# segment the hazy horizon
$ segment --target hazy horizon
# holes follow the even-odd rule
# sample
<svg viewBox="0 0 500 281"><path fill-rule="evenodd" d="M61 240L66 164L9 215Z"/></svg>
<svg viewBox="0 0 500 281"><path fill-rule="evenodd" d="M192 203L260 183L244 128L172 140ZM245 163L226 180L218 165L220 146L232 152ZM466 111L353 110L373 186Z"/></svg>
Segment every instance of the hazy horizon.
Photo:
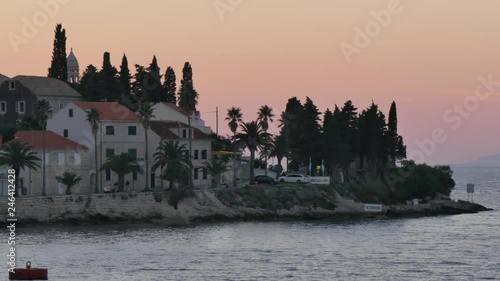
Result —
<svg viewBox="0 0 500 281"><path fill-rule="evenodd" d="M141 3L114 0L106 1L43 0L26 2L7 0L3 4L9 12L2 16L0 31L4 39L0 43L0 73L7 76L26 75L46 76L51 61L55 23L62 23L67 35L67 54L72 47L80 65L81 74L89 63L101 68L103 52L110 51L113 64L118 70L123 53L127 55L132 73L134 64L148 65L156 54L162 74L171 65L180 79L184 62L189 61L193 67L194 85L199 94L198 107L204 120L215 131L215 107L219 107L219 134L226 135L230 132L224 120L226 110L232 106L241 106L246 121L255 119L258 107L265 104L273 108L277 117L284 109L288 99L296 95L303 103L308 95L322 112L351 99L360 112L375 101L387 117L390 104L394 99L398 106L399 132L404 137L409 155L429 163L459 164L474 161L481 157L500 153L500 131L496 122L500 100L500 38L495 35L500 22L497 13L500 2L492 0L478 2L389 0L361 1L318 1L313 3L297 0L255 1L237 0L176 0ZM37 29L26 36L26 20ZM358 28L373 35L360 40ZM22 38L22 43L11 43L15 35ZM276 122L269 132L278 133ZM50 8L44 8L38 3L51 3ZM350 55L346 55L346 48L350 48Z"/></svg>

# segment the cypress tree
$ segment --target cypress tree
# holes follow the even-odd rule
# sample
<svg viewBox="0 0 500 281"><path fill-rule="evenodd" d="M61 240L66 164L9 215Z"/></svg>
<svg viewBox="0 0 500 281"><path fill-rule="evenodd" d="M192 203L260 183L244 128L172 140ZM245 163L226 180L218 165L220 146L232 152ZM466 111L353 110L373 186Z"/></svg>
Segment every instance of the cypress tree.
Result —
<svg viewBox="0 0 500 281"><path fill-rule="evenodd" d="M192 68L189 62L185 62L183 69L183 77L181 81L181 85L179 93L179 107L189 111L195 111L196 109L198 94L194 88L193 83L193 79Z"/></svg>
<svg viewBox="0 0 500 281"><path fill-rule="evenodd" d="M51 65L48 70L48 77L52 77L60 80L66 82L67 80L67 67L66 44L66 38L65 29L62 28L62 24L57 24L54 32L55 36L53 45L53 49Z"/></svg>
<svg viewBox="0 0 500 281"><path fill-rule="evenodd" d="M391 166L395 166L396 159L397 155L398 145L399 139L398 141L397 122L397 114L396 103L393 101L390 108L388 119L388 127L386 139L387 141L387 149L391 159Z"/></svg>
<svg viewBox="0 0 500 281"><path fill-rule="evenodd" d="M110 52L105 52L103 56L103 62L101 70L99 73L99 80L102 93L101 98L106 101L111 102L120 100L121 92L121 87L118 76L118 72L116 68L111 64L110 57Z"/></svg>
<svg viewBox="0 0 500 281"><path fill-rule="evenodd" d="M150 102L157 103L161 101L162 97L162 92L163 92L161 83L161 79L162 75L160 73L160 68L157 61L156 56L154 56L151 63L147 69L147 73L146 84L142 86L144 86L148 92L148 96L147 100Z"/></svg>
<svg viewBox="0 0 500 281"><path fill-rule="evenodd" d="M132 79L128 65L128 60L125 54L124 54L122 58L122 62L120 68L119 78L122 90L122 93L126 96L130 95L131 85L131 77Z"/></svg>
<svg viewBox="0 0 500 281"><path fill-rule="evenodd" d="M290 152L289 158L290 162L288 166L290 170L297 170L302 162L301 150L302 140L301 124L300 119L302 114L303 108L302 102L296 98L298 97L293 97L288 100L285 110L281 115L280 121L281 134L287 137L289 146Z"/></svg>
<svg viewBox="0 0 500 281"><path fill-rule="evenodd" d="M174 71L172 67L169 66L166 71L165 76L165 78L163 86L163 90L162 101L165 102L176 104L176 76Z"/></svg>

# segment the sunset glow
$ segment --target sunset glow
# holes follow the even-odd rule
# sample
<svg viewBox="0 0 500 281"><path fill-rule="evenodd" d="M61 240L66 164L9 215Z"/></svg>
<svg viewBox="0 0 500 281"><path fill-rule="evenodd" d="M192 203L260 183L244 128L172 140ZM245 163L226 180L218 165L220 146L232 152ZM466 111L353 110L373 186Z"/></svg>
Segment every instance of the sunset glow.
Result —
<svg viewBox="0 0 500 281"><path fill-rule="evenodd" d="M189 61L193 67L194 85L199 94L198 108L209 126L216 128L216 106L219 110L219 134L231 134L224 117L228 108L238 106L242 108L244 121L254 120L259 106L266 104L274 109L276 116L283 111L288 98L295 96L302 101L309 96L322 112L351 99L360 112L374 100L387 115L392 100L398 104L399 130L408 146L408 156L424 155L423 161L431 163L463 163L488 155L500 153L500 130L498 124L500 100L500 39L498 35L500 2L495 0L473 1L444 0L440 1L383 0L359 1L242 0L238 1L216 0L121 1L117 0L96 1L56 0L24 1L4 0L0 29L0 73L7 76L26 75L46 76L50 64L55 24L61 22L66 30L68 54L72 47L79 61L81 73L89 63L100 68L104 51L110 52L112 62L118 69L123 53L127 55L130 64L148 65L155 54L163 74L168 66L173 66L179 80L184 62ZM361 46L356 45L358 31L367 32L371 32ZM357 50L347 57L341 46L353 46ZM270 128L271 133L278 133L276 121ZM381 19L373 15L388 15L380 11L389 11L389 17Z"/></svg>

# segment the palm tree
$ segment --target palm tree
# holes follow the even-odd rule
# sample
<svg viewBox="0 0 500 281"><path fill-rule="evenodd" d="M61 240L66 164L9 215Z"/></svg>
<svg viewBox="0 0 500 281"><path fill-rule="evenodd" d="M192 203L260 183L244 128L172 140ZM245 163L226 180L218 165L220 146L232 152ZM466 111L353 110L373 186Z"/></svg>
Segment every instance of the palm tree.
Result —
<svg viewBox="0 0 500 281"><path fill-rule="evenodd" d="M284 135L278 135L273 138L272 144L273 142L272 149L270 155L272 157L276 157L278 161L278 168L279 166L276 177L277 180L282 171L282 167L281 162L284 157L287 157L288 153L288 141L286 136Z"/></svg>
<svg viewBox="0 0 500 281"><path fill-rule="evenodd" d="M124 192L125 179L125 175L130 173L137 172L143 175L143 170L137 162L137 160L127 153L121 153L121 154L108 157L105 163L101 166L101 170L105 170L110 169L118 175L118 192Z"/></svg>
<svg viewBox="0 0 500 281"><path fill-rule="evenodd" d="M0 166L6 166L14 170L15 180L15 186L19 187L19 174L21 169L25 170L28 168L37 171L37 168L41 168L39 163L42 160L38 157L36 152L32 150L32 147L26 144L22 144L17 140L15 140L6 144L2 152L0 152ZM16 187L14 193L15 198L18 196Z"/></svg>
<svg viewBox="0 0 500 281"><path fill-rule="evenodd" d="M145 130L145 165L146 169L145 184L145 189L148 189L149 183L149 175L148 150L148 131L150 127L150 125L151 119L155 117L154 113L153 115L154 110L151 103L147 102L142 104L139 107L138 116L139 114L139 120L143 126Z"/></svg>
<svg viewBox="0 0 500 281"><path fill-rule="evenodd" d="M266 105L264 105L260 107L258 113L257 111L258 117L257 121L258 120L261 126L263 131L267 133L267 132L269 128L269 123L271 123L274 121L273 118L274 116L272 108ZM269 151L268 150L266 146L265 149L262 151L264 155L265 167L266 167L265 171L265 175L267 175L268 174L267 163Z"/></svg>
<svg viewBox="0 0 500 281"><path fill-rule="evenodd" d="M237 107L237 108L233 106L232 108L228 109L227 116L224 120L229 121L228 124L229 127L233 133L233 154L232 158L233 170L233 186L236 187L237 185L236 165L235 161L236 147L236 134L238 126L242 121L242 117L241 108Z"/></svg>
<svg viewBox="0 0 500 281"><path fill-rule="evenodd" d="M204 166L208 171L208 172L212 177L212 187L215 188L219 183L220 179L220 175L228 171L229 169L226 161L221 160L214 158L213 157L210 161L206 161L204 162Z"/></svg>
<svg viewBox="0 0 500 281"><path fill-rule="evenodd" d="M236 137L237 141L245 148L249 149L250 153L250 184L254 184L254 169L255 153L257 149L261 149L270 142L270 135L266 132L263 131L261 125L255 121L250 122L241 124L242 133L237 134Z"/></svg>
<svg viewBox="0 0 500 281"><path fill-rule="evenodd" d="M158 146L154 155L154 163L152 167L152 171L160 167L163 171L164 166L166 169L162 175L162 179L169 180L169 189L173 189L176 182L180 184L189 184L189 181L191 165L188 154L186 153L187 149L185 144L180 145L178 141L162 141L159 146Z"/></svg>
<svg viewBox="0 0 500 281"><path fill-rule="evenodd" d="M57 182L64 184L67 187L66 190L65 194L67 195L71 195L71 188L77 184L83 179L75 173L73 172L64 172L62 176L57 176L56 178Z"/></svg>
<svg viewBox="0 0 500 281"><path fill-rule="evenodd" d="M94 136L95 162L95 193L99 192L98 184L99 166L98 160L97 143L97 135L101 119L100 114L101 116L101 112L96 108L91 108L90 110L86 112L86 121L89 122L91 127L93 136ZM89 186L89 194L91 194L91 189Z"/></svg>
<svg viewBox="0 0 500 281"><path fill-rule="evenodd" d="M42 165L42 177L43 181L42 196L46 196L46 180L45 157L45 133L46 129L47 121L49 117L52 112L51 106L48 100L44 99L39 99L33 106L33 112L35 117L42 128L42 160L43 158Z"/></svg>

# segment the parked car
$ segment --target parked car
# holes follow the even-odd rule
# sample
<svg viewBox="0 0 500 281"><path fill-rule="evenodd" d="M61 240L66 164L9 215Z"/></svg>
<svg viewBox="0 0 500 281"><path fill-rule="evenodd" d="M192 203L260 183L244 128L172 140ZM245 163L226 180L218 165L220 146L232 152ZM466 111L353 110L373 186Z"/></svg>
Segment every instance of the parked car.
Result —
<svg viewBox="0 0 500 281"><path fill-rule="evenodd" d="M309 178L301 174L287 174L287 175L279 177L278 181L280 182L299 183L305 183L309 182Z"/></svg>
<svg viewBox="0 0 500 281"><path fill-rule="evenodd" d="M254 177L254 179L255 183L260 184L270 184L272 185L277 184L277 181L273 178L269 176L263 175L258 175Z"/></svg>
<svg viewBox="0 0 500 281"><path fill-rule="evenodd" d="M115 193L117 190L117 186L109 185L107 185L103 187L103 192L106 193Z"/></svg>

